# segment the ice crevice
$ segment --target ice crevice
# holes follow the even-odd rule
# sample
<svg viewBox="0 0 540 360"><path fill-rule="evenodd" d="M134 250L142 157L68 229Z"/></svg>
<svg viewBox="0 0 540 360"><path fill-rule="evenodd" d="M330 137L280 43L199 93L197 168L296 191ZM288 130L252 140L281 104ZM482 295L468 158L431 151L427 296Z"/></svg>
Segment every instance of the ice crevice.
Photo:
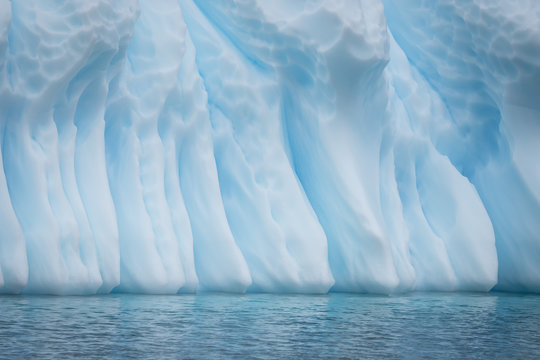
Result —
<svg viewBox="0 0 540 360"><path fill-rule="evenodd" d="M117 292L164 293L217 291L240 292L324 293L335 291L390 294L418 290L540 292L540 169L538 165L540 120L540 7L532 0L522 2L477 0L465 3L448 0L429 3L419 0L273 0L165 0L158 3L148 0L0 1L0 293L87 294Z"/></svg>

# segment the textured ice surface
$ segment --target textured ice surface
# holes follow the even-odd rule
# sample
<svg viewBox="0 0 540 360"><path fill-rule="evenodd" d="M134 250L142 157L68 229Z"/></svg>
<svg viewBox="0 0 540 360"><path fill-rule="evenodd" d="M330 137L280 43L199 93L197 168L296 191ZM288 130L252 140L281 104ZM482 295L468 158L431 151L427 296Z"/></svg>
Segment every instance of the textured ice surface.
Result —
<svg viewBox="0 0 540 360"><path fill-rule="evenodd" d="M503 290L540 292L540 6L534 1L311 0L221 0L100 0L44 1L0 0L0 292L17 293L87 294L112 291L158 293L205 291L325 292L338 291L390 293L417 290Z"/></svg>

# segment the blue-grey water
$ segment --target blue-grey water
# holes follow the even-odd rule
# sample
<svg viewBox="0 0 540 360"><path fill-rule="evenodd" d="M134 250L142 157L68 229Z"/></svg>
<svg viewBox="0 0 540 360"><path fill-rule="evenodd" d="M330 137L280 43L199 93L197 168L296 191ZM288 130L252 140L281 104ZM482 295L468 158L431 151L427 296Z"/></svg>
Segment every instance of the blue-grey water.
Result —
<svg viewBox="0 0 540 360"><path fill-rule="evenodd" d="M220 358L259 359L354 358L358 359L375 358L387 359L452 358L516 359L540 358L540 296L497 294L427 294L400 296L366 296L347 294L332 294L323 296L250 294L246 295L228 295L222 294L167 296L135 295L113 295L86 297L0 296L0 358L12 359L21 358L57 359L78 357L87 359L94 358L120 359L131 358L192 358L197 359Z"/></svg>

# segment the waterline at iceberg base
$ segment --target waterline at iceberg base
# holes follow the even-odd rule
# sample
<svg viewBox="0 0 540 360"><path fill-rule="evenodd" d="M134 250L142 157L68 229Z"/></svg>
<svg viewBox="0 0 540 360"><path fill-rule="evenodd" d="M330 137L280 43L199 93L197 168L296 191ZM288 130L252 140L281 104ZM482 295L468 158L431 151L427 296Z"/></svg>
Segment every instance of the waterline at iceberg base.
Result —
<svg viewBox="0 0 540 360"><path fill-rule="evenodd" d="M48 294L237 292L325 293L332 291L392 294L413 291L490 291L540 292L540 4L533 0L515 1L327 0L297 1L123 0L0 0L0 293Z"/></svg>

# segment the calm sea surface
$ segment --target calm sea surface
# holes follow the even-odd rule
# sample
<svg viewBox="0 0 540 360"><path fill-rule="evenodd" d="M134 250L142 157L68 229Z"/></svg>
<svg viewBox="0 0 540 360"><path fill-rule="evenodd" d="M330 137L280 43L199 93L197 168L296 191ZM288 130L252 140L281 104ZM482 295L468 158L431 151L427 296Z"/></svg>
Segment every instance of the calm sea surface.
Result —
<svg viewBox="0 0 540 360"><path fill-rule="evenodd" d="M323 296L250 294L246 295L226 295L220 294L167 296L135 295L114 295L83 297L0 296L0 358L108 358L195 358L199 359L218 358L302 359L309 358L382 358L386 359L451 358L517 359L540 358L540 296L496 294L442 294L436 293L399 296L366 296L346 294L332 294Z"/></svg>

